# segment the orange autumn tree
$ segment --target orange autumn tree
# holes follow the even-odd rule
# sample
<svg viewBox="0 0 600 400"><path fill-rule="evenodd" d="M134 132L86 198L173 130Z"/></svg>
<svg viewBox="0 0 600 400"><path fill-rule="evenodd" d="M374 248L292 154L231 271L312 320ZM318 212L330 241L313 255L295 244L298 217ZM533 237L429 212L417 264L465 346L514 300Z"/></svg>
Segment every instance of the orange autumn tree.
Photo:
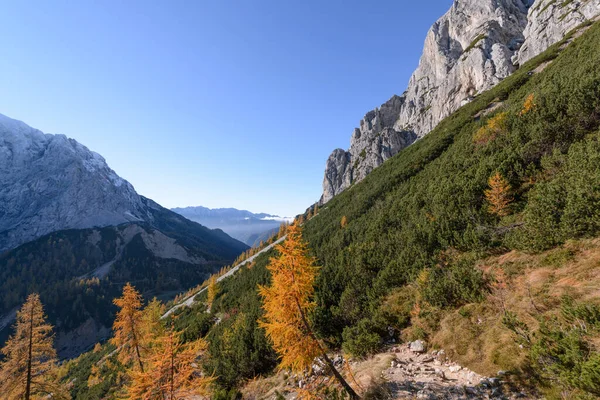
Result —
<svg viewBox="0 0 600 400"><path fill-rule="evenodd" d="M114 336L111 341L119 350L119 361L127 365L132 359L142 372L144 371L141 355L142 325L142 297L129 282L123 289L122 297L113 300L113 303L119 308L113 326Z"/></svg>
<svg viewBox="0 0 600 400"><path fill-rule="evenodd" d="M281 360L279 369L290 369L296 373L301 373L310 368L315 358L321 356L325 361L339 383L353 399L360 398L337 370L328 356L324 347L317 338L307 316L314 310L315 306L311 299L314 293L314 283L319 269L315 264L315 260L308 255L308 245L303 241L301 227L297 223L288 227L287 239L281 244L276 247L280 255L276 258L271 259L268 269L271 273L272 279L270 286L259 286L259 292L263 299L263 306L265 313L264 320L259 323L265 330Z"/></svg>
<svg viewBox="0 0 600 400"><path fill-rule="evenodd" d="M501 217L508 215L510 211L510 204L513 200L511 192L511 187L507 180L498 172L497 172L488 179L489 188L484 192L486 200L488 203L488 211L491 213Z"/></svg>
<svg viewBox="0 0 600 400"><path fill-rule="evenodd" d="M536 106L535 101L535 95L532 93L526 97L523 107L523 108L520 113L521 116L525 115L532 111Z"/></svg>
<svg viewBox="0 0 600 400"><path fill-rule="evenodd" d="M44 398L64 399L69 397L63 391L54 376L57 361L56 352L53 346L52 326L46 322L46 317L38 294L30 294L22 308L18 311L14 334L10 336L2 352L4 358L0 363L0 392L4 400L22 399L26 400Z"/></svg>
<svg viewBox="0 0 600 400"><path fill-rule="evenodd" d="M173 400L187 398L194 396L208 396L210 392L210 386L215 379L203 375L198 366L197 359L206 354L208 343L203 339L190 343L183 343L180 334L171 328L166 331L154 344L147 361L147 367L145 371L133 371L131 383L127 390L128 397L132 399L159 400Z"/></svg>

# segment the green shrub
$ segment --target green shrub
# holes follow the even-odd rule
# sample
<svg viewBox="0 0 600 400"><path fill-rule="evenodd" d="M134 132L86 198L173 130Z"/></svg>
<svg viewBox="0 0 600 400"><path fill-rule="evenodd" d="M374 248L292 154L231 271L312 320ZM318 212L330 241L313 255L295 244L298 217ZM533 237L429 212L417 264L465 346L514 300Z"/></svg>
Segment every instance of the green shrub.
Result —
<svg viewBox="0 0 600 400"><path fill-rule="evenodd" d="M357 325L344 329L343 334L343 349L348 353L356 357L364 357L374 353L381 348L382 342L381 336L376 327L372 324L370 320L365 319L360 321Z"/></svg>

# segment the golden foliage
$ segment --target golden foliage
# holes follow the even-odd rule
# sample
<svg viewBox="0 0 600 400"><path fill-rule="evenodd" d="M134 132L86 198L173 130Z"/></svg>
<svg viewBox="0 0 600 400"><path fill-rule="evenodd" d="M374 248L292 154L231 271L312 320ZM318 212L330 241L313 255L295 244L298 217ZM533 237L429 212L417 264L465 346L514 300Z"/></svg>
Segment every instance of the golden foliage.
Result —
<svg viewBox="0 0 600 400"><path fill-rule="evenodd" d="M280 255L272 259L267 267L271 274L271 286L259 286L259 293L263 298L264 320L258 322L264 328L267 336L273 342L273 347L280 356L280 369L289 369L296 373L302 373L311 369L314 359L319 356L323 358L338 382L353 400L359 398L353 389L345 380L335 367L315 335L307 316L314 310L315 306L311 299L314 293L314 284L319 269L315 264L315 259L308 255L308 244L303 240L300 224L295 224L288 227L287 239L281 244L276 247ZM315 398L306 397L308 393L299 393L300 398Z"/></svg>
<svg viewBox="0 0 600 400"><path fill-rule="evenodd" d="M208 284L207 293L207 304L209 309L211 308L214 301L219 291L218 286L217 277L214 275L212 275L209 280Z"/></svg>
<svg viewBox="0 0 600 400"><path fill-rule="evenodd" d="M112 301L119 308L113 326L114 336L111 341L119 350L119 359L123 364L127 364L133 360L140 370L144 371L141 355L141 350L140 345L142 337L141 326L142 328L142 297L131 284L127 283L123 290L123 296Z"/></svg>
<svg viewBox="0 0 600 400"><path fill-rule="evenodd" d="M280 225L279 230L277 235L277 239L281 238L281 237L285 236L286 232L287 232L288 224L285 222Z"/></svg>
<svg viewBox="0 0 600 400"><path fill-rule="evenodd" d="M18 313L13 335L9 337L2 351L4 358L0 363L0 392L5 400L36 399L49 397L61 399L68 398L68 394L64 393L56 378L56 353L53 345L52 326L46 322L46 317L38 294L30 294Z"/></svg>
<svg viewBox="0 0 600 400"><path fill-rule="evenodd" d="M314 283L318 270L314 259L308 256L308 248L302 237L301 229L297 223L289 227L287 239L276 247L280 254L278 258L273 258L267 268L271 272L272 278L271 287L260 286L259 291L263 299L263 307L265 311L265 319L260 323L273 343L275 349L281 358L280 368L288 368L295 372L302 372L311 367L313 360L321 354L320 346L309 327L306 317L316 306L311 300L314 290Z"/></svg>
<svg viewBox="0 0 600 400"><path fill-rule="evenodd" d="M502 217L508 215L510 211L510 204L513 200L511 192L511 187L507 180L498 172L491 176L488 181L489 187L484 193L488 204L488 211L492 214Z"/></svg>
<svg viewBox="0 0 600 400"><path fill-rule="evenodd" d="M489 119L485 125L476 131L473 137L473 142L477 145L484 145L492 141L497 137L502 134L506 132L507 128L507 121L508 113L502 112Z"/></svg>
<svg viewBox="0 0 600 400"><path fill-rule="evenodd" d="M140 341L140 347L145 350L150 349L158 339L164 335L165 329L161 321L161 317L164 313L164 305L158 300L155 298L151 301L150 301L142 311L140 323L141 322L139 331L141 336Z"/></svg>
<svg viewBox="0 0 600 400"><path fill-rule="evenodd" d="M137 370L132 373L131 385L126 389L129 399L162 400L172 400L186 398L193 396L208 396L210 392L210 386L215 379L203 375L198 366L197 360L205 354L208 346L207 342L203 339L190 343L183 343L179 333L170 329L156 341L148 358L146 371Z"/></svg>
<svg viewBox="0 0 600 400"><path fill-rule="evenodd" d="M519 115L522 116L527 114L533 110L536 106L535 101L535 97L533 93L529 95L528 96L525 101L523 107Z"/></svg>
<svg viewBox="0 0 600 400"><path fill-rule="evenodd" d="M348 223L348 220L346 216L344 216L346 215L342 216L340 223L342 229L346 227Z"/></svg>

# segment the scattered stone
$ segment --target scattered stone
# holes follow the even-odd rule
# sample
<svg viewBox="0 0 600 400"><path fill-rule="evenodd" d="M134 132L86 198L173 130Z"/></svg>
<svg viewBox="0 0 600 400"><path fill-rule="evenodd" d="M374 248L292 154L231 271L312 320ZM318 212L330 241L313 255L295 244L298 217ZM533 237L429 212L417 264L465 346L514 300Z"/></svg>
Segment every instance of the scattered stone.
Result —
<svg viewBox="0 0 600 400"><path fill-rule="evenodd" d="M424 342L420 340L416 340L416 341L410 343L409 346L410 350L413 352L417 353L421 353L425 352L426 348L425 344Z"/></svg>
<svg viewBox="0 0 600 400"><path fill-rule="evenodd" d="M453 365L448 368L450 372L454 373L459 372L462 368L461 366L457 365Z"/></svg>

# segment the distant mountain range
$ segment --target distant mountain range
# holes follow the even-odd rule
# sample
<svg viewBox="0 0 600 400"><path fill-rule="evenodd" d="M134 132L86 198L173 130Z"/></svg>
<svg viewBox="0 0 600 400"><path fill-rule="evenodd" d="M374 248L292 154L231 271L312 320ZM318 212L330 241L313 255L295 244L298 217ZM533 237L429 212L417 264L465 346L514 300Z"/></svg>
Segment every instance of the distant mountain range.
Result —
<svg viewBox="0 0 600 400"><path fill-rule="evenodd" d="M195 207L173 208L171 210L191 220L213 229L221 229L232 237L243 242L249 246L255 246L278 230L282 222L291 222L293 218L280 216L264 213L255 213L245 210L240 210L233 208L222 208L212 209L200 206Z"/></svg>
<svg viewBox="0 0 600 400"><path fill-rule="evenodd" d="M112 301L126 282L131 282L148 298L155 296L166 298L203 281L213 272L230 263L249 247L218 229L211 229L183 217L138 194L130 183L118 176L107 164L103 157L64 135L47 134L0 114L0 345L6 337L16 311L30 292L38 292L56 330L60 356L69 357L76 355L108 334L114 311Z"/></svg>

